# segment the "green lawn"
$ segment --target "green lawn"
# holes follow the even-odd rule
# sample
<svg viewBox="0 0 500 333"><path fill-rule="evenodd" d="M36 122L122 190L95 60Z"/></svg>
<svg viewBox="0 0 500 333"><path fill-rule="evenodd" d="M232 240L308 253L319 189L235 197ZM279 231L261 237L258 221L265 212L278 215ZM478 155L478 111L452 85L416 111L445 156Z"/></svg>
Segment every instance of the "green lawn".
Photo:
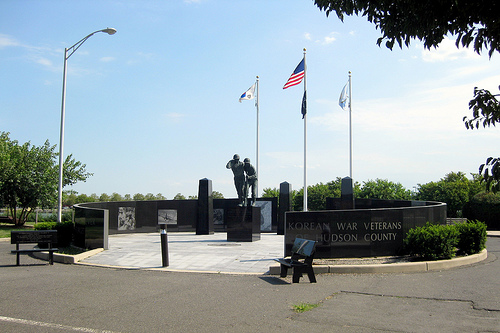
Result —
<svg viewBox="0 0 500 333"><path fill-rule="evenodd" d="M33 230L33 227L34 223L32 222L27 222L24 226L20 227L17 227L12 224L2 223L0 223L0 238L10 238L11 234L11 231L16 230Z"/></svg>

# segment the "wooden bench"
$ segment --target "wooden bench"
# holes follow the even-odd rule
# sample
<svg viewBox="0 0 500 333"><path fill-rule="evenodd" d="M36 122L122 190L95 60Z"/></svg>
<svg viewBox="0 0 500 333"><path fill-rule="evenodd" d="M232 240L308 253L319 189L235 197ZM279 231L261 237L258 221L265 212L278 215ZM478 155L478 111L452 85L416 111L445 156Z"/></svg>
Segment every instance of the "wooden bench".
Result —
<svg viewBox="0 0 500 333"><path fill-rule="evenodd" d="M57 242L57 230L30 230L26 231L11 231L11 244L16 244L16 250L12 250L11 253L16 253L17 256L16 261L16 265L19 266L20 264L20 254L32 253L37 252L49 252L49 264L53 266L53 252L58 251L58 248L53 248L52 245ZM20 244L33 244L35 243L43 244L41 243L47 244L47 248L43 248L21 249L19 247Z"/></svg>
<svg viewBox="0 0 500 333"><path fill-rule="evenodd" d="M299 283L299 279L303 276L303 273L307 273L310 283L315 283L316 280L312 265L316 242L314 241L300 238L296 238L291 251L292 253L291 258L274 259L280 263L280 277L286 277L290 267L293 271L292 279L292 283Z"/></svg>

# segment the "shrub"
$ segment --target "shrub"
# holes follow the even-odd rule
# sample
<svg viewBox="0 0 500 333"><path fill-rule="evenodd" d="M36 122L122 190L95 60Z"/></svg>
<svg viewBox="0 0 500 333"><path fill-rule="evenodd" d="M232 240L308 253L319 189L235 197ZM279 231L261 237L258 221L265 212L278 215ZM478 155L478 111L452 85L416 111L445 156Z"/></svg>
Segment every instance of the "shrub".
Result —
<svg viewBox="0 0 500 333"><path fill-rule="evenodd" d="M59 223L55 222L49 222L37 223L34 227L35 230L58 230L58 241L57 246L62 247L66 247L70 245L72 241L73 231L74 227L73 222L69 221Z"/></svg>
<svg viewBox="0 0 500 333"><path fill-rule="evenodd" d="M478 253L485 249L486 245L487 233L486 231L487 227L485 223L478 221L467 221L467 222L456 224L455 227L458 230L459 234L457 246L458 248L458 253L468 255Z"/></svg>
<svg viewBox="0 0 500 333"><path fill-rule="evenodd" d="M476 220L483 221L487 226L488 230L500 230L500 193L483 192L476 195L465 205L464 210L464 217L470 220Z"/></svg>
<svg viewBox="0 0 500 333"><path fill-rule="evenodd" d="M456 247L458 242L458 230L454 226L442 225L434 225L428 222L425 226L411 229L404 240L404 247L405 253L419 258L425 260L449 259L454 256Z"/></svg>
<svg viewBox="0 0 500 333"><path fill-rule="evenodd" d="M42 223L37 223L34 227L35 230L55 230L55 225L56 227L57 222L40 222Z"/></svg>

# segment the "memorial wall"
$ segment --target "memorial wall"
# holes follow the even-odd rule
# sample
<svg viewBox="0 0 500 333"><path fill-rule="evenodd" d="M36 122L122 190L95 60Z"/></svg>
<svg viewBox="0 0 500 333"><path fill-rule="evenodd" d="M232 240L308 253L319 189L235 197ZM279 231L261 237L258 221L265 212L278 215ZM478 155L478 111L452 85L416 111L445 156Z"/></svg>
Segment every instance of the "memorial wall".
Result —
<svg viewBox="0 0 500 333"><path fill-rule="evenodd" d="M395 204L393 200L361 200L355 199L355 209L343 210L333 210L309 212L287 212L285 220L285 255L290 255L291 248L296 237L314 240L318 242L316 248L316 258L338 258L361 257L392 256L400 254L403 244L403 240L407 232L412 228L424 225L428 222L446 224L446 204L435 202L407 201L399 201ZM386 208L369 208L374 206Z"/></svg>

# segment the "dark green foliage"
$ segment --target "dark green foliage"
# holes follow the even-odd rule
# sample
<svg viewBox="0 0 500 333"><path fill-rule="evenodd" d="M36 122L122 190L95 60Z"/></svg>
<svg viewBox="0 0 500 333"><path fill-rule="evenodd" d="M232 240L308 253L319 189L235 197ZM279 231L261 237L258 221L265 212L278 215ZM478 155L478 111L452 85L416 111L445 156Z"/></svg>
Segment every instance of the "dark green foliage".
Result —
<svg viewBox="0 0 500 333"><path fill-rule="evenodd" d="M431 182L424 184L419 184L418 187L417 200L443 202L447 204L447 216L451 218L462 217L462 211L466 203L475 195L483 190L483 186L481 185L479 180L475 179L469 180L463 172L450 172L443 178L437 182Z"/></svg>
<svg viewBox="0 0 500 333"><path fill-rule="evenodd" d="M465 116L463 120L467 129L478 129L481 125L485 128L490 126L500 122L500 106L499 102L496 97L497 95L493 95L490 91L483 89L478 89L476 86L474 89L474 98L469 103L469 108L473 113L471 120Z"/></svg>
<svg viewBox="0 0 500 333"><path fill-rule="evenodd" d="M413 195L410 190L404 188L402 184L393 182L386 179L377 179L375 180L369 180L363 183L362 187L355 194L356 198L374 199L393 200L413 200Z"/></svg>
<svg viewBox="0 0 500 333"><path fill-rule="evenodd" d="M454 226L442 225L434 225L428 222L424 227L417 227L409 231L404 241L404 247L405 253L423 260L451 259L455 254L455 250L458 242L458 231Z"/></svg>
<svg viewBox="0 0 500 333"><path fill-rule="evenodd" d="M454 225L435 225L428 222L425 226L412 229L408 232L404 240L404 253L415 257L422 260L427 260L450 259L456 255L454 254L469 255L481 252L485 247L487 237L486 226L483 222L475 221L467 221L467 222Z"/></svg>
<svg viewBox="0 0 500 333"><path fill-rule="evenodd" d="M479 173L480 173L482 177L482 181L484 181L486 185L486 190L491 191L495 193L500 191L500 158L489 157L484 164L480 165L479 169Z"/></svg>
<svg viewBox="0 0 500 333"><path fill-rule="evenodd" d="M74 225L70 220L69 221L59 223L55 222L49 222L37 223L34 227L35 230L58 230L58 241L57 246L61 247L65 247L70 246L72 241Z"/></svg>
<svg viewBox="0 0 500 333"><path fill-rule="evenodd" d="M500 3L495 0L472 1L464 0L408 0L404 1L384 0L314 0L315 4L328 15L334 11L343 22L345 15L363 15L381 31L382 35L376 43L380 45L384 40L386 46L391 50L396 42L400 46L409 46L412 39L419 39L427 49L438 46L443 40L445 36L452 35L457 37L456 43L457 47L461 45L465 47L471 46L479 55L483 49L489 50L490 58L495 51L500 51L500 28L498 24L498 12L500 12Z"/></svg>
<svg viewBox="0 0 500 333"><path fill-rule="evenodd" d="M57 154L55 150L55 146L51 146L47 140L42 146L34 146L29 142L21 145L17 140L10 140L8 132L0 132L0 202L9 209L9 215L15 218L15 225L23 226L27 219L36 208L53 208L57 202L58 176ZM86 172L86 166L80 162L75 160L69 154L63 165L63 185L73 185L80 181L84 181L93 174Z"/></svg>
<svg viewBox="0 0 500 333"><path fill-rule="evenodd" d="M476 220L483 221L487 226L488 230L500 230L500 193L483 192L476 195L465 205L464 210L464 217L470 220Z"/></svg>
<svg viewBox="0 0 500 333"><path fill-rule="evenodd" d="M57 222L41 222L43 223L39 223L35 224L34 229L37 230L55 230L55 226L57 225Z"/></svg>
<svg viewBox="0 0 500 333"><path fill-rule="evenodd" d="M466 221L468 222L456 224L455 227L459 233L458 241L457 245L458 249L457 253L460 254L469 255L481 252L486 246L486 239L487 235L486 226L483 222L475 221Z"/></svg>

